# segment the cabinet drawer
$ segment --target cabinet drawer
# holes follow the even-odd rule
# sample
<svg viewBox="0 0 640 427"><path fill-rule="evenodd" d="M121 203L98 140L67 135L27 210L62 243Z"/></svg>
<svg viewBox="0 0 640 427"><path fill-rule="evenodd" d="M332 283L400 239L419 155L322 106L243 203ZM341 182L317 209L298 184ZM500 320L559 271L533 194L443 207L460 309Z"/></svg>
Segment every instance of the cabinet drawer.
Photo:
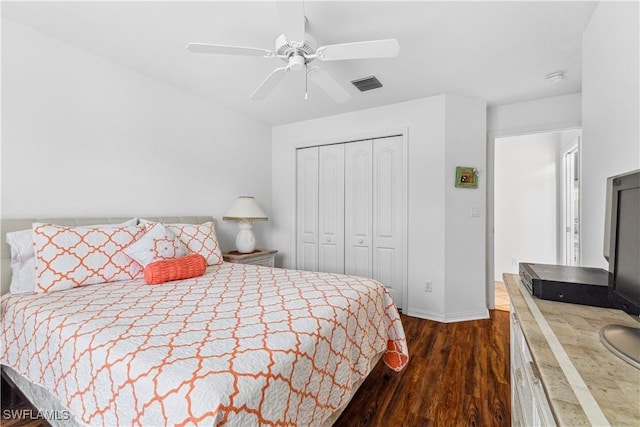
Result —
<svg viewBox="0 0 640 427"><path fill-rule="evenodd" d="M511 371L512 405L512 425L556 426L543 386L540 374L526 342L516 313L512 305L511 310Z"/></svg>

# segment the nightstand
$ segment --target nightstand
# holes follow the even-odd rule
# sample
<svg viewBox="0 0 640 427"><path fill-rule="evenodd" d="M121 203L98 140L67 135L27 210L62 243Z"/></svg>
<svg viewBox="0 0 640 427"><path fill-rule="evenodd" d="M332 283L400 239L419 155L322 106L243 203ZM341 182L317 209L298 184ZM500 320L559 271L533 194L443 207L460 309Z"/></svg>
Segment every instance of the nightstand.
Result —
<svg viewBox="0 0 640 427"><path fill-rule="evenodd" d="M223 258L225 262L244 264L260 265L270 267L274 267L275 261L275 257L278 251L271 249L258 249L250 253L240 253L237 251L233 251L223 254Z"/></svg>

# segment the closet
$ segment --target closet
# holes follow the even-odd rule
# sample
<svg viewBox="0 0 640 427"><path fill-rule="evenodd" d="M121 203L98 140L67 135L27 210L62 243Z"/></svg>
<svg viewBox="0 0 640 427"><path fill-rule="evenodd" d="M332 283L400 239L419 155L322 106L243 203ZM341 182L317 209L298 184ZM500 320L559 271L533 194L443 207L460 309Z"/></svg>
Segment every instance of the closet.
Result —
<svg viewBox="0 0 640 427"><path fill-rule="evenodd" d="M402 307L403 282L407 279L404 255L406 228L406 176L402 135L382 138L298 149L296 156L296 260L297 269L348 274L373 278L384 284L390 291L398 307Z"/></svg>

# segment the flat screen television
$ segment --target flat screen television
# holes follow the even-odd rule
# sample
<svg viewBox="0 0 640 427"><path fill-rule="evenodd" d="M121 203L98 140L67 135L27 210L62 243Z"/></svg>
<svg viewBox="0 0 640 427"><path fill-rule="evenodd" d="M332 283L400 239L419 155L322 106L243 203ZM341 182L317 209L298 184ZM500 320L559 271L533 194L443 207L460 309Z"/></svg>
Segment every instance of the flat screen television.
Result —
<svg viewBox="0 0 640 427"><path fill-rule="evenodd" d="M607 183L607 197L604 253L609 262L609 280L608 299L612 306L632 315L639 321L640 309L640 170L627 173L608 178ZM640 327L635 328L621 325L607 325L600 330L601 340L605 346L622 359L640 369Z"/></svg>

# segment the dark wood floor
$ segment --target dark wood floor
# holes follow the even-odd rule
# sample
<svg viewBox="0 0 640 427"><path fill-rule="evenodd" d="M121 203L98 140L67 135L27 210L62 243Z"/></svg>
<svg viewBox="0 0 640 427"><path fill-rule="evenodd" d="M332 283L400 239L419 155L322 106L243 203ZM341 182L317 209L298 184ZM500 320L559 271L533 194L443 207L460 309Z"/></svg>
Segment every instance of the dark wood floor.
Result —
<svg viewBox="0 0 640 427"><path fill-rule="evenodd" d="M20 392L16 392L14 388L8 384L12 381L3 375L1 379L0 399L1 405L0 426L5 427L49 427L49 423L40 417L38 413L28 401Z"/></svg>
<svg viewBox="0 0 640 427"><path fill-rule="evenodd" d="M490 310L490 319L445 324L402 315L402 320L407 337L410 359L404 370L396 374L380 361L334 426L510 426L509 341L509 312Z"/></svg>
<svg viewBox="0 0 640 427"><path fill-rule="evenodd" d="M369 376L335 425L340 427L355 426L510 426L509 345L509 312L490 310L491 319L445 324L401 315L408 343L410 358L408 365L399 373L395 373L380 362ZM1 426L39 427L48 425L41 420L9 420L2 416ZM16 408L31 408L21 402ZM2 410L7 409L7 402L3 399Z"/></svg>

